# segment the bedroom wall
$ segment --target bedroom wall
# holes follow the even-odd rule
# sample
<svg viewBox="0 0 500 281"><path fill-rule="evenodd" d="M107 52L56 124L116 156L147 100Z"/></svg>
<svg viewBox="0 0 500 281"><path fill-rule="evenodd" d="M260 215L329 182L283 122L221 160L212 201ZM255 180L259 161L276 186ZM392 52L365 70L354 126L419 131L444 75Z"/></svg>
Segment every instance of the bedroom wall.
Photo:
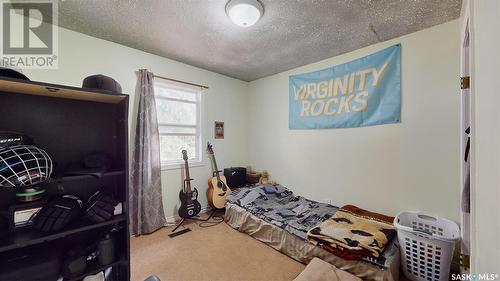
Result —
<svg viewBox="0 0 500 281"><path fill-rule="evenodd" d="M135 128L135 115L138 103L135 94L136 76L135 71L140 68L146 68L160 75L204 84L210 87L205 100L205 139L213 142L220 167L244 165L248 163L258 170L269 169L272 178L291 188L297 193L319 201L340 205L350 203L393 215L402 209L418 209L428 211L457 220L459 201L458 186L459 164L459 108L457 76L459 67L458 34L458 20L448 23L392 40L248 83L93 37L61 28L59 36L59 69L24 71L33 80L79 86L85 76L100 73L113 77L121 83L124 91L131 96L130 121L132 139ZM362 128L322 130L288 130L288 76L321 69L361 57L397 43L402 43L402 123ZM177 213L179 189L182 183L181 169L163 171L162 176L165 213L168 218ZM202 205L206 206L205 192L210 171L209 162L204 166L191 168L195 186L200 190ZM213 124L215 120L225 121L226 140L213 140Z"/></svg>
<svg viewBox="0 0 500 281"><path fill-rule="evenodd" d="M219 167L236 166L246 163L246 99L247 83L245 82L134 49L65 29L59 28L59 70L27 70L23 72L32 80L74 86L80 86L86 76L94 74L102 74L115 78L122 86L123 92L130 95L130 114L129 119L131 140L134 135L138 102L135 90L137 80L135 71L141 68L145 68L158 75L199 83L210 87L205 96L204 120L205 128L204 135L206 140L213 142ZM178 193L182 185L182 169L162 171L163 198L166 217L171 217L176 214L179 203ZM207 160L204 166L191 168L191 176L196 180L192 183L200 191L200 202L205 208L207 204L205 193L208 186L207 181L211 174L210 164ZM225 122L225 140L213 140L213 125L215 120Z"/></svg>
<svg viewBox="0 0 500 281"><path fill-rule="evenodd" d="M459 83L459 26L457 20L435 27L367 47L345 54L254 81L249 84L249 106L248 158L251 165L257 170L268 169L272 178L299 194L318 201L329 202L335 205L354 204L361 207L393 215L402 210L412 209L426 211L458 221L459 209ZM319 70L356 59L398 43L402 44L402 122L398 124L346 129L310 130L288 130L288 76Z"/></svg>

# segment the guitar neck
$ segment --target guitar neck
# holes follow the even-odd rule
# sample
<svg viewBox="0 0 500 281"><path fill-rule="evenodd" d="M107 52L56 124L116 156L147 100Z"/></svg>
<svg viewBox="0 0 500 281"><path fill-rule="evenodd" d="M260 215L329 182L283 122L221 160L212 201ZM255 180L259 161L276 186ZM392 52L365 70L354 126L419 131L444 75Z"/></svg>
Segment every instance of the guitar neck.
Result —
<svg viewBox="0 0 500 281"><path fill-rule="evenodd" d="M218 167L215 159L215 155L214 154L210 154L210 156L212 164L213 172L219 181L220 181L220 177Z"/></svg>
<svg viewBox="0 0 500 281"><path fill-rule="evenodd" d="M190 179L191 180L190 176L189 169L188 161L186 159L184 165L185 166L184 171L185 169L185 193L193 191L191 189Z"/></svg>

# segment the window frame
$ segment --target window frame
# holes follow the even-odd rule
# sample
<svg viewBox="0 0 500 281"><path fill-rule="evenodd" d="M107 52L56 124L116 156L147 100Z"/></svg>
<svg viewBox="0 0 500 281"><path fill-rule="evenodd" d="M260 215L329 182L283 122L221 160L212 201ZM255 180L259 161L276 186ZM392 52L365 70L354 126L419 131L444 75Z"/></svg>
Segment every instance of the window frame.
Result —
<svg viewBox="0 0 500 281"><path fill-rule="evenodd" d="M186 92L193 92L196 96L196 101L194 101L183 99L160 96L155 92L155 106L157 106L157 99L192 104L196 105L196 125L186 125L174 123L165 123L158 119L158 107L157 110L157 119L159 132L162 126L167 127L190 128L195 128L195 134L179 133L159 133L159 137L164 136L195 136L195 147L197 158L189 159L189 167L205 166L206 163L204 154L202 149L204 141L204 126L202 123L202 118L204 110L204 89L201 88L196 91L197 87L193 87L176 82L166 81L154 81L154 88L159 88L163 86L164 89L175 88L186 89ZM165 161L162 158L160 153L161 170L165 170L182 169L184 162L182 159Z"/></svg>

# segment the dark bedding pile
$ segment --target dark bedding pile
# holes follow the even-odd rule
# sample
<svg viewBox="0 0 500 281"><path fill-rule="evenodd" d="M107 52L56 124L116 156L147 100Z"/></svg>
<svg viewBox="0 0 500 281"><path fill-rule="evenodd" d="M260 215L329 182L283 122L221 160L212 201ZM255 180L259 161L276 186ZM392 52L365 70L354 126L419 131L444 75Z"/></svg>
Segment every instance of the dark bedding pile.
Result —
<svg viewBox="0 0 500 281"><path fill-rule="evenodd" d="M305 198L301 196L296 196L288 189L280 185L259 185L254 187L236 189L227 198L227 203L237 205L245 209L257 217L269 223L279 227L300 238L307 241L307 232L333 216L339 208L328 204L316 202ZM379 258L369 257L363 257L362 260L369 262L385 269L395 257L395 255L398 250L397 246L393 240L386 248L383 254Z"/></svg>

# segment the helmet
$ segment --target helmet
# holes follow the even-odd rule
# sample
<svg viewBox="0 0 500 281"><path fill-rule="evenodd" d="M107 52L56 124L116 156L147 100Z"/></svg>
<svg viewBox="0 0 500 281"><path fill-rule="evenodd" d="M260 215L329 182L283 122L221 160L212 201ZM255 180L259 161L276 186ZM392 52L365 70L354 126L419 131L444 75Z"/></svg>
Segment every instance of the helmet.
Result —
<svg viewBox="0 0 500 281"><path fill-rule="evenodd" d="M22 188L36 185L46 180L51 176L53 168L52 160L44 150L32 145L16 145L12 146L0 147L0 187L18 187Z"/></svg>

